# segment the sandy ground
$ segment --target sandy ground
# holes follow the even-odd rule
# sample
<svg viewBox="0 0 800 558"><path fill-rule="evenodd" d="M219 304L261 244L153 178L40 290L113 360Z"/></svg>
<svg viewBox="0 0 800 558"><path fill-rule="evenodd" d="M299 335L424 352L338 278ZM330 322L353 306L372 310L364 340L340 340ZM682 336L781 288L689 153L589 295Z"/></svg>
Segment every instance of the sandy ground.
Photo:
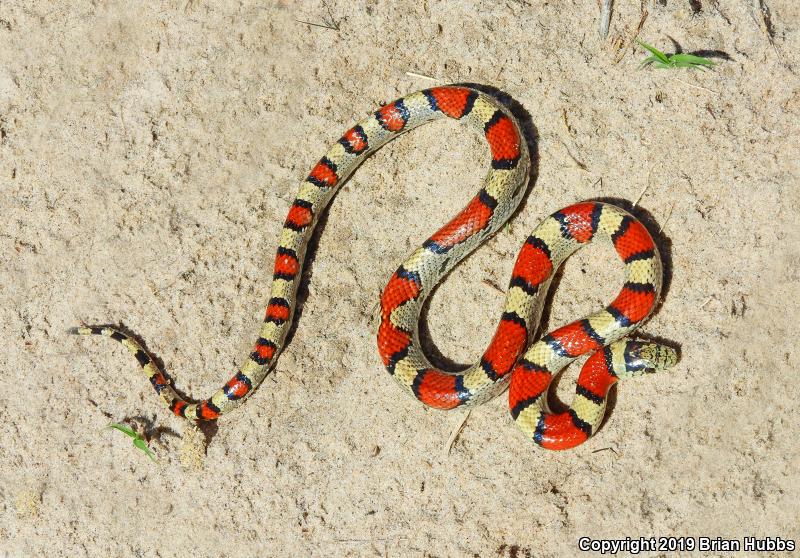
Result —
<svg viewBox="0 0 800 558"><path fill-rule="evenodd" d="M766 0L768 23L756 0L617 2L608 39L599 38L596 1L362 1L209 3L193 0L157 6L123 2L10 2L0 3L0 237L0 556L461 556L540 557L577 555L578 537L699 536L800 538L796 315L799 262L800 5L793 0ZM548 453L525 441L508 416L504 396L472 412L448 455L445 444L465 413L432 411L404 395L383 370L374 344L376 297L396 264L477 192L489 156L482 138L452 122L435 123L404 136L369 160L336 198L319 239L298 331L269 378L242 409L222 419L204 454L193 430L164 410L127 352L109 340L68 337L64 330L79 323L121 322L144 339L182 390L205 397L227 379L251 346L263 312L278 231L300 179L343 130L383 103L437 82L478 82L506 91L529 112L538 132L539 175L514 221L454 272L432 299L427 324L434 350L461 364L478 358L494 330L503 295L488 283L504 286L522 239L547 213L581 199L604 197L634 202L665 250L672 269L663 305L642 331L680 345L683 359L674 370L619 385L610 417L597 436L573 452ZM622 272L611 251L597 246L570 259L551 303L550 328L600 307L617 293ZM686 50L720 50L730 57L712 72L635 70L644 54L628 47L646 9L640 36L672 53L669 35ZM131 420L153 435L156 465L107 424ZM578 368L570 367L558 385L557 398L569 402Z"/></svg>

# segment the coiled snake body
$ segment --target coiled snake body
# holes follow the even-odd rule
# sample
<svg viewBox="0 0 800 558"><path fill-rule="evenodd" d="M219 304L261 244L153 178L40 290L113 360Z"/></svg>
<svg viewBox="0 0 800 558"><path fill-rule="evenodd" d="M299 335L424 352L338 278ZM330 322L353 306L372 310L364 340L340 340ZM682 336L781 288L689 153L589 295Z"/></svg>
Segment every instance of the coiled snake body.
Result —
<svg viewBox="0 0 800 558"><path fill-rule="evenodd" d="M213 420L242 403L272 368L291 324L307 245L320 215L339 187L368 156L401 133L443 116L470 123L484 134L491 150L491 166L480 191L455 217L408 257L391 277L382 294L378 346L383 363L402 388L427 405L441 409L478 405L509 387L509 404L513 420L529 438L548 449L566 449L582 443L597 430L603 419L607 390L620 378L672 366L678 360L675 351L665 346L622 339L647 319L660 294L662 269L660 257L651 237L640 222L617 206L587 201L557 211L542 222L525 241L514 266L499 326L480 361L462 372L452 373L435 368L424 355L418 337L418 321L423 302L440 279L510 218L525 193L531 159L517 120L491 96L467 87L444 86L413 93L383 107L345 133L311 171L299 189L282 229L275 261L273 281L264 322L251 354L238 372L211 398L191 404L178 395L151 357L135 339L114 326L86 326L70 330L79 335L100 334L120 341L137 359L158 394L176 415L195 420ZM574 250L597 239L610 240L625 265L625 283L619 295L605 309L552 331L531 344L541 316L544 297L557 268ZM573 360L587 352L593 352L580 372L575 398L568 411L556 415L548 412L547 393L552 377Z"/></svg>

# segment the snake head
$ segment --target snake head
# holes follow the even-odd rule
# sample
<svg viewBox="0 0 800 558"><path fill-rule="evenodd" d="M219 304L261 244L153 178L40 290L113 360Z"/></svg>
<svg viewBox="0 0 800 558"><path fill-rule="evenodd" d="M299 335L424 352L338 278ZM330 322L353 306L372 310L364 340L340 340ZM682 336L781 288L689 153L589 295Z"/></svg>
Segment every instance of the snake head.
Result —
<svg viewBox="0 0 800 558"><path fill-rule="evenodd" d="M673 367L678 361L678 352L671 347L657 343L626 340L618 342L612 345L619 344L618 351L624 355L624 367L615 367L620 378L634 376L649 372L656 372Z"/></svg>
<svg viewBox="0 0 800 558"><path fill-rule="evenodd" d="M676 365L678 361L678 355L676 350L670 347L661 344L648 342L649 343L637 343L638 347L634 349L635 353L645 366L645 368L657 371L668 369Z"/></svg>

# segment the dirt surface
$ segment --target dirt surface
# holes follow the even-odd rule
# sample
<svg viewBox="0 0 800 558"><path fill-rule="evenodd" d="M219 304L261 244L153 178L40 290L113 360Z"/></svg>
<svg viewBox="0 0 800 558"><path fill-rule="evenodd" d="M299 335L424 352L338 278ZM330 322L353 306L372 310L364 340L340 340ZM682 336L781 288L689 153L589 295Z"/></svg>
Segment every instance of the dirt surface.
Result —
<svg viewBox="0 0 800 558"><path fill-rule="evenodd" d="M579 537L699 536L800 538L800 479L798 475L797 290L800 277L800 123L800 4L792 0L616 1L608 39L598 36L600 7L594 0L447 2L241 2L237 3L9 2L0 3L0 291L0 556L575 556ZM495 329L506 283L520 242L547 213L585 198L626 200L658 238L671 269L662 307L641 331L680 345L682 360L674 370L620 384L609 419L595 438L573 452L549 453L524 440L509 417L503 396L472 412L448 454L446 442L465 414L433 411L404 395L382 368L374 343L377 295L398 263L475 194L490 158L482 138L453 122L434 123L400 138L369 159L333 202L312 262L299 327L275 370L243 408L221 420L209 443L165 409L123 347L105 339L68 337L67 328L82 323L122 323L143 338L182 391L206 397L230 376L252 345L265 305L278 233L299 181L342 131L383 103L423 87L470 81L504 90L527 110L537 131L538 177L513 222L459 267L433 297L426 324L435 350L461 364L478 359ZM568 262L551 303L549 329L600 307L616 295L623 275L610 248L584 250ZM673 53L670 36L687 52L703 50L727 57L713 72L636 70L645 53L629 44L641 24L641 38ZM159 460L155 464L107 424L126 421L146 430ZM572 366L557 385L557 398L569 403L578 367Z"/></svg>

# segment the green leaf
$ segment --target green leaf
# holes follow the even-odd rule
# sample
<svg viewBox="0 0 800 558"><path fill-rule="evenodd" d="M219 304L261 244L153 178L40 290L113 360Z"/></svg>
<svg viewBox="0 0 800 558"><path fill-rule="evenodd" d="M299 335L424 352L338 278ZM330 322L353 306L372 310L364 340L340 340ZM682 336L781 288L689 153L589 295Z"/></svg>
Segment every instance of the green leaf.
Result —
<svg viewBox="0 0 800 558"><path fill-rule="evenodd" d="M139 438L139 435L129 428L121 424L111 424L108 428L116 429L122 432L128 436L134 439Z"/></svg>
<svg viewBox="0 0 800 558"><path fill-rule="evenodd" d="M657 67L665 67L663 63L660 59L655 56L650 56L642 61L639 67L640 69L648 65L653 65Z"/></svg>
<svg viewBox="0 0 800 558"><path fill-rule="evenodd" d="M681 67L696 66L701 66L712 67L716 64L712 61L703 57L689 54L676 54L670 57L670 61Z"/></svg>
<svg viewBox="0 0 800 558"><path fill-rule="evenodd" d="M149 448L143 439L137 437L133 442L135 446L146 454L151 460L156 461L154 454Z"/></svg>
<svg viewBox="0 0 800 558"><path fill-rule="evenodd" d="M127 426L118 423L109 425L109 427L120 431L131 438L134 446L145 453L151 460L156 461L154 456L155 454L150 450L142 436L137 433Z"/></svg>
<svg viewBox="0 0 800 558"><path fill-rule="evenodd" d="M641 46L647 50L654 56L664 64L669 65L670 61L669 57L665 54L659 50L652 46L638 39L637 38L637 43Z"/></svg>

